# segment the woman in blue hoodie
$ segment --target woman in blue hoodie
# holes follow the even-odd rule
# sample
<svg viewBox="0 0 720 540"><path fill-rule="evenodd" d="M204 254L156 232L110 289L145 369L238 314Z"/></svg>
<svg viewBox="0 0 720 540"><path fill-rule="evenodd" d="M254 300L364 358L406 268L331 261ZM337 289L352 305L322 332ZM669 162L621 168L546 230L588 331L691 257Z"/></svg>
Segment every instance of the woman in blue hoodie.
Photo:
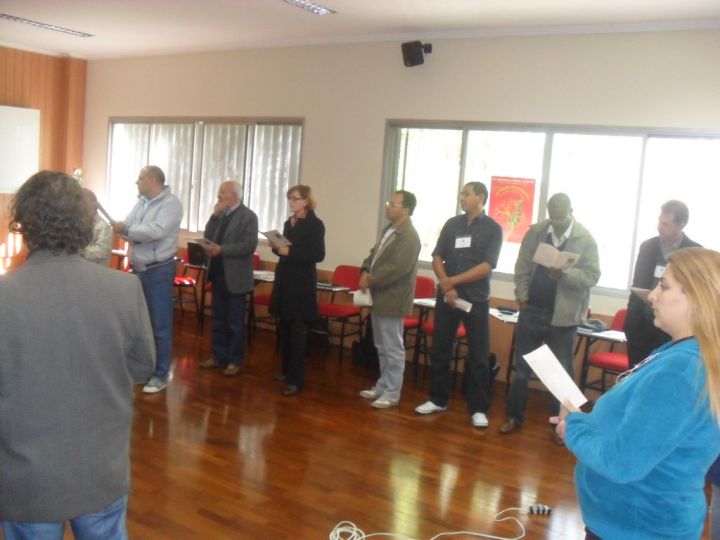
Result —
<svg viewBox="0 0 720 540"><path fill-rule="evenodd" d="M591 413L563 410L559 418L550 419L557 424L557 431L578 461L575 473L576 489L589 540L696 540L701 537L707 512L704 490L706 472L720 451L720 310L720 253L702 248L688 248L673 252L658 286L651 293L649 299L654 311L655 325L669 334L673 340L657 349L641 363L619 377L615 386L598 400Z"/></svg>

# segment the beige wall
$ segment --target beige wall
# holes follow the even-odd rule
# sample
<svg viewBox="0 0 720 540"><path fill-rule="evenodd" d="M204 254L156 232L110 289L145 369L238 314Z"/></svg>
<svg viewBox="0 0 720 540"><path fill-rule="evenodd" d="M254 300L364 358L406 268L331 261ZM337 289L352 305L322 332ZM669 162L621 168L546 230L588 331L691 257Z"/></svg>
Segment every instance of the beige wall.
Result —
<svg viewBox="0 0 720 540"><path fill-rule="evenodd" d="M402 65L399 43L383 43L270 49L131 59L92 61L88 62L84 165L90 182L103 193L106 171L108 118L114 116L228 116L301 117L305 119L302 179L316 190L319 201L318 213L327 225L327 259L321 266L329 269L340 263L359 263L376 236L385 126L388 119L430 119L684 128L720 131L720 30L713 31L442 40L432 40L433 52L422 66L409 69ZM623 300L593 299L593 309L599 313L613 313ZM493 286L495 296L511 296L510 286L496 281Z"/></svg>

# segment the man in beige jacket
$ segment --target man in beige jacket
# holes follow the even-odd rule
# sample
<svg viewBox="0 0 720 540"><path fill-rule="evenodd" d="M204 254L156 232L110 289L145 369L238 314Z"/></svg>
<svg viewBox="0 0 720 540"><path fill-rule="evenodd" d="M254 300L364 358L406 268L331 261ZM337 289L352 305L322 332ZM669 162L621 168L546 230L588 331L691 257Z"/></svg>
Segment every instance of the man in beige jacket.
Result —
<svg viewBox="0 0 720 540"><path fill-rule="evenodd" d="M399 401L405 364L405 350L403 340L403 317L412 313L417 261L421 246L419 236L410 219L416 205L416 199L413 193L401 190L395 192L387 202L386 216L390 223L383 231L380 238L363 263L359 287L365 293L369 288L372 298L371 316L374 342L378 352L380 376L374 387L360 392L361 397L373 400L372 406L376 408L389 408L397 405Z"/></svg>

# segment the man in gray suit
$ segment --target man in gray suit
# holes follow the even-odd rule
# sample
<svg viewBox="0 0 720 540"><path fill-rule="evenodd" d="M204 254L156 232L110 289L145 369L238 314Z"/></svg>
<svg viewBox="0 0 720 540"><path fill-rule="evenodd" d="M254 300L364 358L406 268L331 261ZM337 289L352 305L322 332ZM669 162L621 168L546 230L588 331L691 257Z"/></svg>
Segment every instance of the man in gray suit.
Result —
<svg viewBox="0 0 720 540"><path fill-rule="evenodd" d="M208 271L208 279L212 284L212 358L200 363L201 368L223 368L226 376L236 376L245 357L245 326L246 294L254 289L252 261L258 240L258 219L255 213L242 204L242 187L238 181L228 180L221 184L218 191L218 200L212 214L205 227L204 238L209 241L204 249L211 258Z"/></svg>
<svg viewBox="0 0 720 540"><path fill-rule="evenodd" d="M401 190L394 193L386 204L386 216L390 223L383 231L381 236L363 263L359 287L364 291L370 290L374 305L370 308L374 342L378 352L380 376L374 387L360 392L361 397L373 400L372 406L376 408L389 408L397 405L399 401L405 364L405 350L403 340L403 317L412 313L417 261L422 245L410 218L416 205L416 199L413 193Z"/></svg>
<svg viewBox="0 0 720 540"><path fill-rule="evenodd" d="M133 384L147 381L156 366L152 330L140 281L134 277L84 260L78 253L92 240L92 225L78 181L62 173L45 171L35 174L16 192L11 209L13 227L21 233L30 253L26 264L0 277L0 464L0 519L5 539L30 538L63 538L64 521L69 519L76 538L126 539L125 518L130 479L129 455Z"/></svg>

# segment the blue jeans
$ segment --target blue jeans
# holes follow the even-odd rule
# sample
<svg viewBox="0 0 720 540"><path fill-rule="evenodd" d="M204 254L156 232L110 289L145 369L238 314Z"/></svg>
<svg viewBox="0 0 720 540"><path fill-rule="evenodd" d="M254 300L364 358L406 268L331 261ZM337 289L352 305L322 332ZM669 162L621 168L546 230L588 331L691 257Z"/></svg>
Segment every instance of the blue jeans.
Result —
<svg viewBox="0 0 720 540"><path fill-rule="evenodd" d="M153 331L156 350L156 369L153 376L163 380L167 379L171 363L173 328L173 283L176 272L176 267L174 262L140 272L135 272L141 283L148 309Z"/></svg>
<svg viewBox="0 0 720 540"><path fill-rule="evenodd" d="M530 305L520 311L516 331L515 353L513 366L514 370L508 396L506 413L508 418L513 418L522 424L528 397L528 385L531 369L522 356L536 349L545 343L558 359L563 367L572 378L573 374L573 348L576 336L577 326L562 327L552 326L551 322L553 314L550 310ZM553 398L551 404L550 415L558 415L560 403Z"/></svg>
<svg viewBox="0 0 720 540"><path fill-rule="evenodd" d="M69 520L74 536L76 540L124 540L128 538L126 527L127 496L125 496L97 512L82 515ZM2 528L5 540L59 540L63 539L65 521L43 523L35 522L15 522L3 521Z"/></svg>
<svg viewBox="0 0 720 540"><path fill-rule="evenodd" d="M375 315L371 314L374 343L378 351L378 356L380 371L380 376L375 385L375 389L380 395L389 399L398 400L400 396L405 365L405 350L403 342L403 318L399 317Z"/></svg>
<svg viewBox="0 0 720 540"><path fill-rule="evenodd" d="M212 277L212 302L211 306L212 326L212 352L214 360L222 366L242 364L245 356L245 326L246 294L233 294L228 291L224 275Z"/></svg>
<svg viewBox="0 0 720 540"><path fill-rule="evenodd" d="M431 368L432 378L429 398L436 406L448 406L451 381L451 361L456 332L462 320L465 327L468 343L468 353L465 365L466 397L469 415L479 412L486 413L490 405L490 385L488 355L489 345L488 302L474 302L470 314L450 306L444 302L443 294L439 294L436 300L435 322L431 358Z"/></svg>

